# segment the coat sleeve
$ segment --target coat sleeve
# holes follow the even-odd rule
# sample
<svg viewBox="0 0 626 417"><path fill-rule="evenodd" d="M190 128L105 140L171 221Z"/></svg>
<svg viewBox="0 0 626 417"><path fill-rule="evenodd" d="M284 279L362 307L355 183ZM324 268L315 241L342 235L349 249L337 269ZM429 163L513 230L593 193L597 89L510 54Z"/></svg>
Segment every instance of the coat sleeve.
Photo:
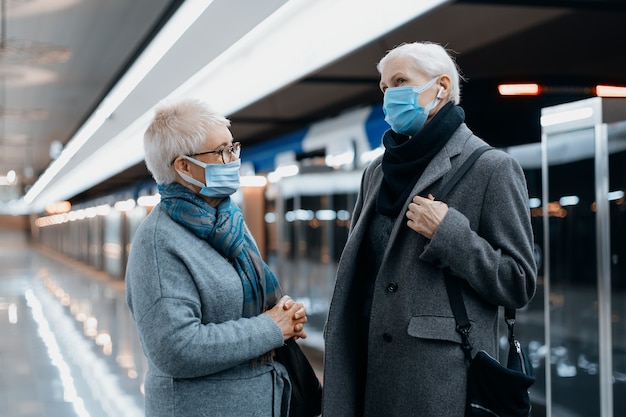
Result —
<svg viewBox="0 0 626 417"><path fill-rule="evenodd" d="M173 298L160 298L138 324L138 328L146 354L160 371L175 378L190 378L204 376L222 371L258 357L283 344L282 332L275 322L267 315L263 314L250 318L245 318L219 323L201 324L199 306L189 300Z"/></svg>
<svg viewBox="0 0 626 417"><path fill-rule="evenodd" d="M495 166L491 167L483 195L476 192L476 184L468 184L467 201L482 198L477 227L473 231L469 220L462 212L462 206L459 210L450 207L439 228L420 257L459 278L466 280L473 289L484 299L493 304L519 309L529 303L536 290L536 270L533 247L533 236L528 205L527 186L523 172L517 161L506 154L496 159Z"/></svg>
<svg viewBox="0 0 626 417"><path fill-rule="evenodd" d="M127 301L137 327L143 350L152 364L166 375L176 378L193 378L217 373L259 357L284 344L282 332L272 318L265 314L249 318L232 315L230 320L217 320L203 316L198 284L180 255L191 251L190 247L180 248L184 244L193 246L196 242L183 242L178 233L159 230L155 227L144 227L137 233L129 259L126 276ZM211 287L211 298L217 303L227 303L237 299L231 287ZM218 268L211 264L213 257L206 257L207 271Z"/></svg>

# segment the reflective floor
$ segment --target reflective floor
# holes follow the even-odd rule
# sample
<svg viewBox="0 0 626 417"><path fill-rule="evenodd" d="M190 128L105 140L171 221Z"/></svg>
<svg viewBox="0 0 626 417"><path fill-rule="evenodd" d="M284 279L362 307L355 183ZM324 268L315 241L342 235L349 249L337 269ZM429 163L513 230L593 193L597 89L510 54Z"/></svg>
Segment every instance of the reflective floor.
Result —
<svg viewBox="0 0 626 417"><path fill-rule="evenodd" d="M125 300L125 291L123 282L42 247L33 247L20 235L0 230L0 417L144 417L142 383L146 370L146 363ZM307 331L309 336L301 345L322 380L322 331L311 325Z"/></svg>
<svg viewBox="0 0 626 417"><path fill-rule="evenodd" d="M67 417L78 416L82 417L143 416L143 397L141 393L141 375L137 373L138 365L124 363L123 349L117 346L121 340L115 340L114 333L104 329L117 329L106 323L107 318L100 314L101 325L96 324L96 308L83 300L70 298L69 294L84 291L85 285L92 291L96 302L107 292L115 299L123 299L123 285L110 283L71 267L50 255L31 248L18 236L8 237L3 230L0 248L0 417ZM57 285L61 281L64 286L63 290Z"/></svg>

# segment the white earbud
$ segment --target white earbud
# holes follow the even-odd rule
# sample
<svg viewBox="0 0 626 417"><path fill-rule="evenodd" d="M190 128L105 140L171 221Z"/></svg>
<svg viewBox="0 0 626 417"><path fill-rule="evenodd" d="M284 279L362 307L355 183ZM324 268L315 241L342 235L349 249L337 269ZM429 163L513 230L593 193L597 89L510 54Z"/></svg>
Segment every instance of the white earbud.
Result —
<svg viewBox="0 0 626 417"><path fill-rule="evenodd" d="M440 99L442 98L442 94L444 91L444 87L442 86L440 86L440 88L436 97L436 98Z"/></svg>

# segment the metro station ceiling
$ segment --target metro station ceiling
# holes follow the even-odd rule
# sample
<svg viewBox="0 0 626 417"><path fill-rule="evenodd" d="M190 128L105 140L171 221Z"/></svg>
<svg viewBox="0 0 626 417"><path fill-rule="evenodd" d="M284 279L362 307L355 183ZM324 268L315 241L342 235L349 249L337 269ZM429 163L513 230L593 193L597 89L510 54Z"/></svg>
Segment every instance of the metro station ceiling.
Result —
<svg viewBox="0 0 626 417"><path fill-rule="evenodd" d="M66 144L110 88L136 54L152 36L178 3L168 0L0 0L0 176L15 170L19 187L0 186L0 200L6 201L23 195L24 189L34 182Z"/></svg>
<svg viewBox="0 0 626 417"><path fill-rule="evenodd" d="M386 51L403 42L426 40L437 42L456 52L456 59L467 81L462 84L462 104L470 127L495 146L508 146L540 140L539 114L542 107L592 96L590 88L599 83L626 85L626 3L560 1L534 2L516 1L456 1L441 7L415 20L290 86L232 115L233 132L246 143L262 140L355 106L382 103L382 95L378 87L379 75L374 67ZM501 97L497 91L497 84L508 82L529 82L544 85L545 94L535 97ZM542 6L525 6L532 3Z"/></svg>
<svg viewBox="0 0 626 417"><path fill-rule="evenodd" d="M334 116L349 108L382 103L376 64L386 51L403 42L426 40L437 42L456 52L456 59L467 80L462 87L462 102L468 126L494 146L507 146L540 141L539 114L542 107L590 97L595 84L626 85L626 4L621 1L521 1L450 1L332 63L229 115L234 136L246 146L301 129L315 121ZM137 55L182 1L160 0L0 0L3 12L0 54L0 176L13 169L17 174L19 187L0 187L0 201L19 198L51 163L55 152L64 147ZM95 197L149 176L142 162L73 197L76 201ZM545 94L533 97L503 97L498 95L496 85L504 82L535 82L544 86ZM198 40L197 57L202 58L204 40ZM359 19L359 10L354 10L354 18ZM251 67L249 76L254 79L255 73ZM346 31L350 31L350 22L346 20Z"/></svg>

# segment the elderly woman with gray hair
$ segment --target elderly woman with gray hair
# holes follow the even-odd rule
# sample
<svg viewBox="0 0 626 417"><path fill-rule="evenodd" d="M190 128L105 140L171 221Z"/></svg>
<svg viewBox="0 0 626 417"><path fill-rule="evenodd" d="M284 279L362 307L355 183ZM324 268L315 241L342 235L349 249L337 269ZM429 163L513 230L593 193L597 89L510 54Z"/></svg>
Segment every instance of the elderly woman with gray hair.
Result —
<svg viewBox="0 0 626 417"><path fill-rule="evenodd" d="M302 328L307 319L304 307L287 296L282 296L278 281L262 258L237 206L229 197L239 188L240 143L234 142L229 128L230 122L200 101L190 100L159 108L144 137L145 158L147 166L157 183L161 201L144 220L134 238L126 273L127 302L138 330L142 346L149 365L145 383L146 415L151 417L198 416L254 416L277 417L287 415L290 389L288 376L284 367L272 359L272 351L289 339L307 337Z"/></svg>
<svg viewBox="0 0 626 417"><path fill-rule="evenodd" d="M383 134L384 154L370 163L364 172L348 239L338 266L335 288L325 329L325 351L323 417L394 417L419 416L463 417L465 408L467 365L444 282L448 274L459 283L472 328L471 337L475 349L497 356L497 327L498 305L519 309L530 301L536 289L536 270L533 254L533 239L525 178L519 164L506 153L496 150L485 151L442 202L440 191L474 151L487 145L464 124L464 111L460 106L460 77L456 64L443 47L434 43L418 42L402 45L388 52L378 64L385 117L390 129Z"/></svg>

